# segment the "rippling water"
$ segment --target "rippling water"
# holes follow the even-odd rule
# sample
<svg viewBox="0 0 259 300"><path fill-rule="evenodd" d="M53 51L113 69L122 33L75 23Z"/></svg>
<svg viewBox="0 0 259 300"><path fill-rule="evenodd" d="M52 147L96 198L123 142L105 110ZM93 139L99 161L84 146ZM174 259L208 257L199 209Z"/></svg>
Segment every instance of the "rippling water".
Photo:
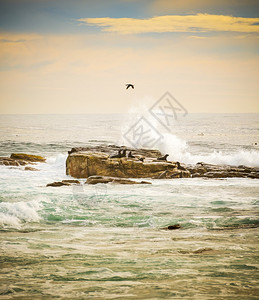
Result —
<svg viewBox="0 0 259 300"><path fill-rule="evenodd" d="M0 155L8 155L13 152L40 154L47 157L47 163L34 166L40 170L36 172L24 171L22 167L17 168L0 166L0 249L1 253L0 264L1 299L48 299L53 298L76 299L163 299L258 299L258 206L259 185L258 180L234 178L219 180L204 179L150 180L152 185L123 186L114 184L90 186L84 184L72 187L67 186L56 188L46 187L47 183L68 178L65 174L65 162L68 150L75 146L121 143L122 138L121 125L125 120L125 116L0 116ZM158 148L187 163L192 163L201 158L210 162L218 160L233 164L259 165L258 138L259 115L193 115L177 126L177 130L169 135L164 134L164 140ZM160 230L163 226L180 223L182 229L170 231Z"/></svg>

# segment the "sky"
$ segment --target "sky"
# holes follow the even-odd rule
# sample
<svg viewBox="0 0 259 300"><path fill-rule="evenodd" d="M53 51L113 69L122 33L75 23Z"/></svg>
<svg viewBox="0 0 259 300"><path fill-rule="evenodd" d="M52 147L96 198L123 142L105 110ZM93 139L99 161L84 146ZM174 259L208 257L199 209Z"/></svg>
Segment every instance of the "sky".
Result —
<svg viewBox="0 0 259 300"><path fill-rule="evenodd" d="M191 113L259 113L259 3L255 0L133 0L0 0L0 114L35 114L126 113L136 106L143 105L150 106L168 91ZM135 89L125 89L125 83L134 83Z"/></svg>

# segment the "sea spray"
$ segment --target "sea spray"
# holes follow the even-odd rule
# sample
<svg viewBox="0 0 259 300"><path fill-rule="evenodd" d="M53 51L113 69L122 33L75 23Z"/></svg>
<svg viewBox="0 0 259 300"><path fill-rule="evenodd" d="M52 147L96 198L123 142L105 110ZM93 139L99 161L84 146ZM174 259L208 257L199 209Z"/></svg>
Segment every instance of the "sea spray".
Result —
<svg viewBox="0 0 259 300"><path fill-rule="evenodd" d="M163 153L169 153L169 160L178 161L188 164L195 164L199 162L203 162L208 163L222 165L231 165L235 166L242 165L253 167L259 167L259 151L255 150L237 150L230 154L223 153L222 151L214 151L208 154L201 154L199 155L191 154L191 152L187 142L173 134L169 133L164 133L163 138L159 144L158 149Z"/></svg>

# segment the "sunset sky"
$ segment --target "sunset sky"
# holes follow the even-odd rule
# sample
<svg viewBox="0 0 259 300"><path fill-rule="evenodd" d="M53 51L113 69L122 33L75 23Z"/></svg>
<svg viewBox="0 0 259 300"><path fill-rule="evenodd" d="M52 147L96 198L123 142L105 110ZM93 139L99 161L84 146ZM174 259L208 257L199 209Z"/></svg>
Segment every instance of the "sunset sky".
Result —
<svg viewBox="0 0 259 300"><path fill-rule="evenodd" d="M89 113L125 113L139 103L150 105L168 90L189 112L244 113L259 112L259 8L258 1L187 0L18 0L0 0L0 114ZM125 83L135 83L135 90L125 90Z"/></svg>

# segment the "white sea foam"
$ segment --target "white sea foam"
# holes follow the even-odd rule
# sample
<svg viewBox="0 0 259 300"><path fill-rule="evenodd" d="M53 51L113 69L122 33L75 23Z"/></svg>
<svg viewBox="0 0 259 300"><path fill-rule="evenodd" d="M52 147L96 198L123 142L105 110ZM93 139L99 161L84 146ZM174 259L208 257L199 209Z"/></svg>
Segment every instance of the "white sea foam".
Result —
<svg viewBox="0 0 259 300"><path fill-rule="evenodd" d="M40 217L37 212L41 207L41 205L39 201L33 200L34 201L26 202L4 202L0 203L0 226L3 227L7 226L8 227L16 228L20 228L23 221L24 222L39 222L41 218Z"/></svg>
<svg viewBox="0 0 259 300"><path fill-rule="evenodd" d="M163 153L169 153L169 159L175 161L179 161L188 164L195 164L199 162L211 163L213 164L234 165L232 166L244 165L254 167L259 167L259 152L255 150L241 150L234 152L230 154L223 153L222 151L213 151L212 153L206 154L197 155L191 154L188 145L185 141L174 135L169 133L166 133L160 143L157 145L159 150Z"/></svg>
<svg viewBox="0 0 259 300"><path fill-rule="evenodd" d="M51 165L52 166L59 167L63 167L65 165L66 157L67 159L67 154L64 154L60 153L56 156L55 156L47 158L47 163Z"/></svg>

